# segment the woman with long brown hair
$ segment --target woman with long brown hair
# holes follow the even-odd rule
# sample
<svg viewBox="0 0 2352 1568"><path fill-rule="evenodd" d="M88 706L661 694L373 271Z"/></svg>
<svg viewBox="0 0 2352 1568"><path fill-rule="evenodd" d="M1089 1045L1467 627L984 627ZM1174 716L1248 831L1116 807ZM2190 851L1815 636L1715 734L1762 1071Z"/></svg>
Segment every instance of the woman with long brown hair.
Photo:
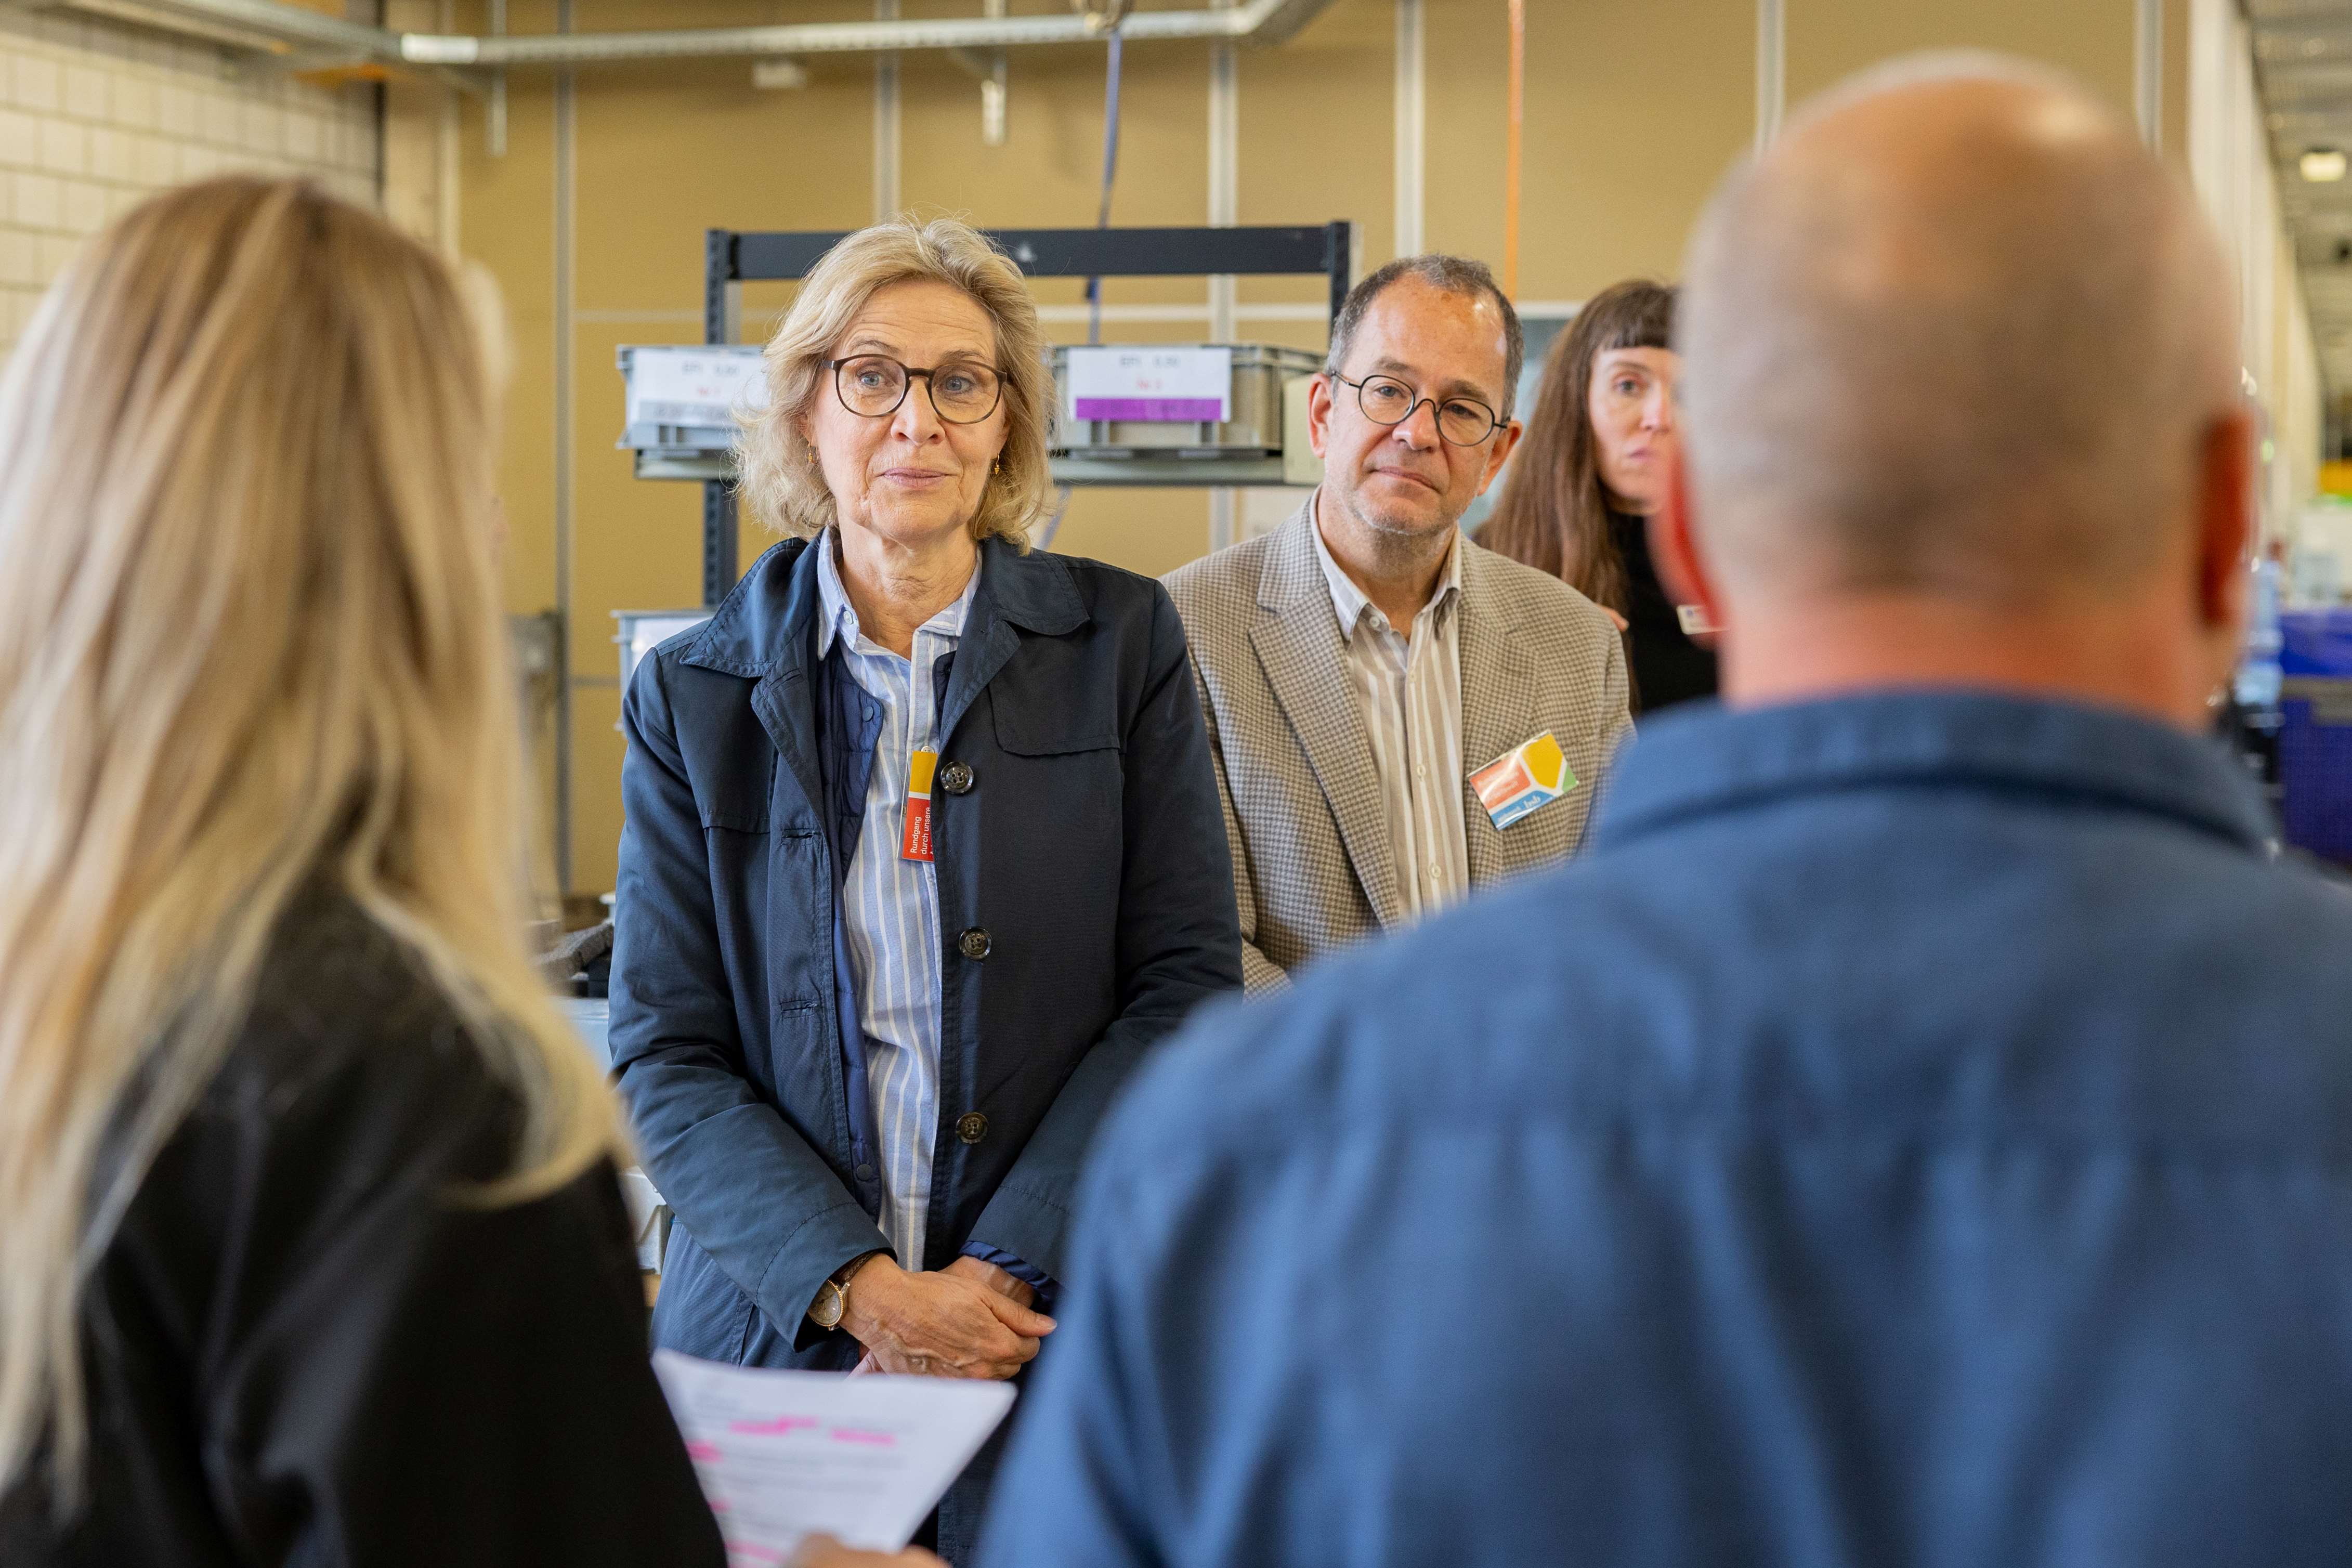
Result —
<svg viewBox="0 0 2352 1568"><path fill-rule="evenodd" d="M1649 556L1645 520L1662 503L1676 440L1675 397L1680 361L1671 346L1675 290L1647 279L1617 283L1589 300L1548 354L1525 437L1505 478L1493 514L1476 535L1482 545L1560 577L1617 616L1626 629L1636 711L1648 711L1716 692L1716 657L1662 584Z"/></svg>

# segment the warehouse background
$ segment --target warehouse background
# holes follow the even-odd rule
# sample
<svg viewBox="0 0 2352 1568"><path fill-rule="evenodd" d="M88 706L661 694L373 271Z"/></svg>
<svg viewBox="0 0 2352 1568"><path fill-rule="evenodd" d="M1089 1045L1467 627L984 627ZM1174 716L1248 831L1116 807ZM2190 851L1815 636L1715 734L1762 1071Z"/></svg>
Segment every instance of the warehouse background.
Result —
<svg viewBox="0 0 2352 1568"><path fill-rule="evenodd" d="M257 67L247 53L96 16L82 4L0 5L0 325L8 343L74 242L151 188L233 167L309 173L488 270L502 288L517 352L503 456L510 608L536 621L543 878L578 896L609 889L621 817L614 611L689 606L699 597L699 488L635 480L623 451L619 345L700 341L704 230L851 227L899 209L959 215L988 227L1091 225L1100 195L1106 51L1096 46L1012 50L1005 141L983 143L979 80L949 56L809 58L800 87L760 89L747 58L509 71L502 108L426 76ZM1530 316L1564 317L1591 290L1630 274L1674 277L1691 221L1725 169L1771 132L1783 108L1879 59L1928 47L1994 47L2064 68L2109 98L2193 178L2240 258L2247 372L2276 437L2267 493L2282 518L2309 495L2323 441L2324 380L2283 221L2246 19L2231 0L1529 0L1517 296ZM1126 50L1115 225L1360 224L1359 269L1428 247L1505 262L1508 29L1506 0L1335 0L1290 41L1271 47L1138 43ZM584 32L977 15L983 0L368 0L309 7L398 28L467 32ZM1155 574L1284 515L1297 492L1079 489L1054 546ZM1105 341L1208 341L1224 321L1238 340L1323 347L1320 282L1261 280L1113 279L1105 283ZM1079 284L1039 282L1053 333L1085 338ZM779 285L747 290L744 335L760 337L789 297ZM1066 0L1008 0L1012 15L1066 12ZM746 529L743 562L768 542Z"/></svg>

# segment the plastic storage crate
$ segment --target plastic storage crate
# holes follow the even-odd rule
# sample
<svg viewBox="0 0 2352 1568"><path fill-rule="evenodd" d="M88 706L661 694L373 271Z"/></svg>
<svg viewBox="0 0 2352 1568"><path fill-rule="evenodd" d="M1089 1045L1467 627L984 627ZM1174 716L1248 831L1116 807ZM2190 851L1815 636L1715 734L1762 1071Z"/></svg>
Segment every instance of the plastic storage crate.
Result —
<svg viewBox="0 0 2352 1568"><path fill-rule="evenodd" d="M667 470L678 465L713 465L714 476L725 472L738 434L735 415L760 407L765 400L762 352L757 345L624 345L617 349L617 363L625 382L625 431L617 446L634 451L638 478L677 477Z"/></svg>
<svg viewBox="0 0 2352 1568"><path fill-rule="evenodd" d="M1285 394L1286 384L1309 378L1321 370L1321 357L1305 351L1269 345L1128 345L1113 351L1080 349L1079 353L1116 352L1146 358L1170 353L1218 354L1229 357L1230 372L1224 395L1226 418L1184 417L1181 408L1156 409L1112 418L1081 417L1081 405L1071 391L1071 346L1058 345L1053 350L1057 417L1052 447L1055 458L1116 458L1144 455L1158 456L1279 458L1285 450Z"/></svg>
<svg viewBox="0 0 2352 1568"><path fill-rule="evenodd" d="M2325 859L2352 864L2352 610L2293 611L2282 616L2282 727L2279 745L2283 828L2288 843Z"/></svg>

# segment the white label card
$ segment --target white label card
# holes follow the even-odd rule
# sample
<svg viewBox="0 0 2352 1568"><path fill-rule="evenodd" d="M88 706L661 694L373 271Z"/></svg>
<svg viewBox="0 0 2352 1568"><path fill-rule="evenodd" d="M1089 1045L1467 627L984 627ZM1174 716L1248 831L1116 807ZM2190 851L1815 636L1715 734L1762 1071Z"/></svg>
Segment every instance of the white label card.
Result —
<svg viewBox="0 0 2352 1568"><path fill-rule="evenodd" d="M1073 419L1161 422L1223 422L1231 417L1233 366L1230 347L1072 347L1067 352L1068 414Z"/></svg>
<svg viewBox="0 0 2352 1568"><path fill-rule="evenodd" d="M1012 1384L997 1381L834 1373L745 1368L657 1351L653 1363L734 1564L784 1564L810 1533L827 1533L851 1547L887 1552L903 1547L1013 1404Z"/></svg>
<svg viewBox="0 0 2352 1568"><path fill-rule="evenodd" d="M756 409L766 405L766 386L761 349L754 347L675 347L640 346L634 349L627 383L625 422L705 426L731 426L737 408Z"/></svg>

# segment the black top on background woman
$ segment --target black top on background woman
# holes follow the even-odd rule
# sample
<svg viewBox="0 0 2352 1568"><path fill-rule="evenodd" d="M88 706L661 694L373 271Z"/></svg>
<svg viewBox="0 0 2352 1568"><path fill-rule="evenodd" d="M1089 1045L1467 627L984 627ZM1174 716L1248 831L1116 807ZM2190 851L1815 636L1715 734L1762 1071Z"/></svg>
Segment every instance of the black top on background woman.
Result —
<svg viewBox="0 0 2352 1568"><path fill-rule="evenodd" d="M1716 693L1717 657L1685 627L1682 611L1660 583L1649 554L1645 520L1662 503L1676 438L1675 396L1680 360L1670 346L1675 294L1670 286L1635 279L1612 286L1589 300L1547 356L1525 438L1506 477L1492 515L1477 534L1480 544L1559 576L1617 616L1626 629L1636 713Z"/></svg>

